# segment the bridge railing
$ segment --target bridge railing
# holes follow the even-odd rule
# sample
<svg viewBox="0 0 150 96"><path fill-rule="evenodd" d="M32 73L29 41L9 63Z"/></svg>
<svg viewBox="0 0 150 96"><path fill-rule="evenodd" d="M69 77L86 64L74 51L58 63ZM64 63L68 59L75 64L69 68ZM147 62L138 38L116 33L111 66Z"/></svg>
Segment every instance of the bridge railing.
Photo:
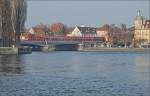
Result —
<svg viewBox="0 0 150 96"><path fill-rule="evenodd" d="M75 36L77 37L73 36L72 37L70 36L45 36L45 37L30 35L32 36L28 36L28 39L25 41L100 41L104 42L105 40L105 38L103 37L79 37Z"/></svg>

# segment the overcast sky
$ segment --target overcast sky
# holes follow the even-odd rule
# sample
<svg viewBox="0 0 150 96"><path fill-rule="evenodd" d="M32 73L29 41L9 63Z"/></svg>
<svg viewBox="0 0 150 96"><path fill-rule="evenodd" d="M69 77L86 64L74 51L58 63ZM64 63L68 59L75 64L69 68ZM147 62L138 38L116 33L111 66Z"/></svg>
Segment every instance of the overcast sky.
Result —
<svg viewBox="0 0 150 96"><path fill-rule="evenodd" d="M100 26L104 24L116 24L118 25L122 23L126 24L129 26L133 25L134 23L135 16L137 15L137 11L140 9L141 10L143 15L147 18L149 18L149 7L150 1L148 0L144 0L138 1L140 0L134 1L127 0L123 1L119 1L115 0L115 1L110 0L106 1L100 0L102 1L63 1L59 0L59 1L37 0L36 1L32 0L31 0L29 1L28 2L28 10L26 26L29 27L33 26L40 23L49 24L55 23L57 22L61 22L69 26L83 25L90 26Z"/></svg>

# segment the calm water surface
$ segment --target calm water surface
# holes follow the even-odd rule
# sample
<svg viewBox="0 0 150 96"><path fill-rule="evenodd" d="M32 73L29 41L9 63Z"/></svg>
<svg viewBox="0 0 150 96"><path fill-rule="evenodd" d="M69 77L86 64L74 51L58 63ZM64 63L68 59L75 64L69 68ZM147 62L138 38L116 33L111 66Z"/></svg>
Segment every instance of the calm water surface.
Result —
<svg viewBox="0 0 150 96"><path fill-rule="evenodd" d="M116 52L76 52L60 52L42 53L38 52L40 53L35 53L31 54L16 56L13 55L9 56L0 56L0 96L150 96L150 58L150 53L143 53L139 52L135 53L131 52L122 52L124 53Z"/></svg>

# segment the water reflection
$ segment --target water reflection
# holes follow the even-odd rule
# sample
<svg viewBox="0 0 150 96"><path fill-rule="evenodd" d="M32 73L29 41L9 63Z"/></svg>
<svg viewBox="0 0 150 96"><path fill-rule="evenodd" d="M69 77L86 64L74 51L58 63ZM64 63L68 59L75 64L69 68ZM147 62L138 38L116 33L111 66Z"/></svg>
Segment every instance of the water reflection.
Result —
<svg viewBox="0 0 150 96"><path fill-rule="evenodd" d="M42 53L35 53L24 55L18 56L14 55L10 56L0 56L0 96L150 96L149 89L150 89L149 84L150 79L149 76L150 71L149 68L149 54L143 53L133 53L129 52L123 53L119 53L107 52L109 53L101 52L58 52ZM25 75L9 75L5 74L23 74Z"/></svg>
<svg viewBox="0 0 150 96"><path fill-rule="evenodd" d="M150 64L150 54L146 54L145 58L143 55L138 56L137 55L135 59L135 63L136 67L135 65L135 71L140 72L149 72Z"/></svg>
<svg viewBox="0 0 150 96"><path fill-rule="evenodd" d="M135 60L135 63L134 70L136 74L135 73L135 77L139 79L140 80L150 80L150 76L149 78L150 74L150 54L146 54L142 55L136 56L134 60ZM149 81L148 83L150 83Z"/></svg>
<svg viewBox="0 0 150 96"><path fill-rule="evenodd" d="M24 68L22 64L22 57L18 55L0 55L0 75L3 74L1 75L8 74L20 74L24 72Z"/></svg>

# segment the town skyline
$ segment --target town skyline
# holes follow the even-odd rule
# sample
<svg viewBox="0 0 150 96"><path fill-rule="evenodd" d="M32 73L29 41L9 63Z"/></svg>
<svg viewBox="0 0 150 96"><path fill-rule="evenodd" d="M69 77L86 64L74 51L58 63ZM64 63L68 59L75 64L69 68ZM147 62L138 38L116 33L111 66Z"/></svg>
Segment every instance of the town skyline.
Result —
<svg viewBox="0 0 150 96"><path fill-rule="evenodd" d="M82 1L79 2L75 1L70 2L68 1L62 1L57 2L53 1L29 1L28 4L28 13L27 18L26 27L31 27L41 23L46 24L51 24L55 23L60 22L69 26L79 26L83 25L88 26L97 26L95 27L101 26L105 24L117 24L115 25L125 24L130 27L134 25L133 21L134 21L137 14L137 11L140 10L142 11L142 15L149 19L149 9L148 11L149 5L149 1L120 1L122 2L116 1L112 1L114 2L109 1L105 2L105 1L93 1L88 2ZM99 11L93 12L97 9L99 9ZM48 10L48 11L46 10L47 8ZM41 12L40 13L40 14L37 13ZM78 15L79 13L80 15L80 16ZM42 11L45 10L47 11ZM121 14L123 15L118 15Z"/></svg>

